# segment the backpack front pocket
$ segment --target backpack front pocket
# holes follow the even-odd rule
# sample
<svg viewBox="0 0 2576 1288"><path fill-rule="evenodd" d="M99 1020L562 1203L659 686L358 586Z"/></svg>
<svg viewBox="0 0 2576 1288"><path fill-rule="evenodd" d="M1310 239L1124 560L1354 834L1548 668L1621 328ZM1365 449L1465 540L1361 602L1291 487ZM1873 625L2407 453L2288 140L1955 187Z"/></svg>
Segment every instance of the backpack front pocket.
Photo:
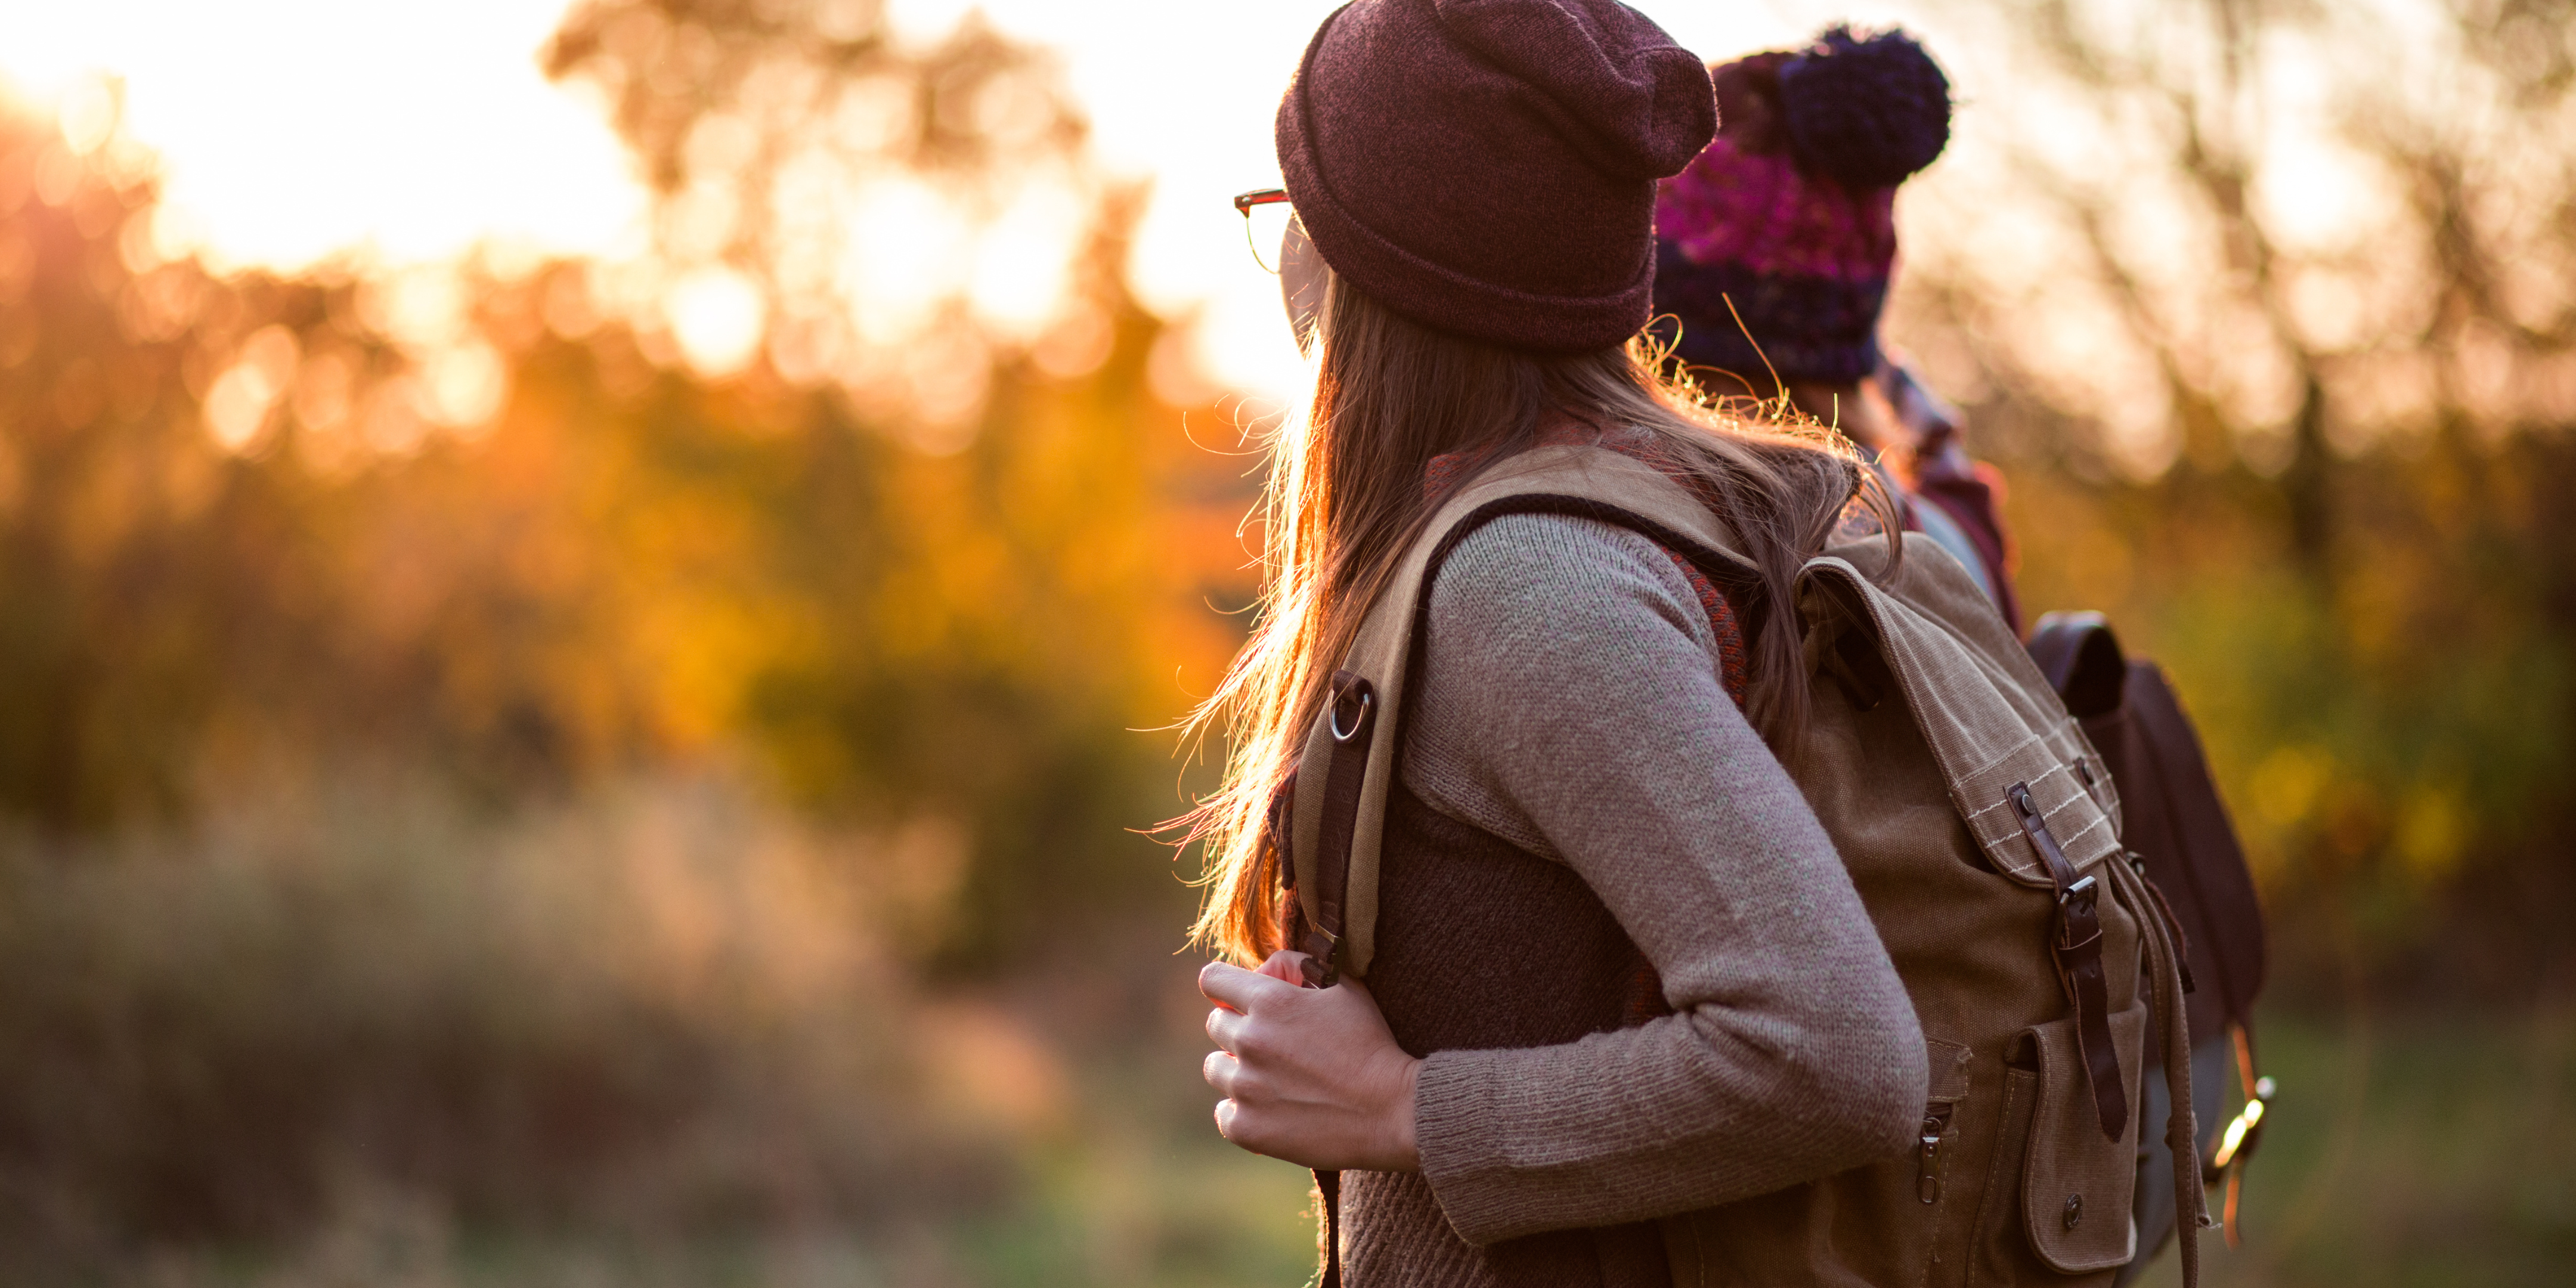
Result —
<svg viewBox="0 0 2576 1288"><path fill-rule="evenodd" d="M2042 1262L2060 1273L2077 1274L2123 1266L2134 1258L2136 1234L2131 1216L2140 1122L2133 1111L2118 1141L2104 1136L2079 1043L2075 1019L2071 1017L2026 1030L2038 1056L2038 1084L2022 1187L2024 1224L2030 1247ZM2141 1104L2145 1033L2150 1009L2143 999L2110 1017L2109 1024L2130 1106Z"/></svg>

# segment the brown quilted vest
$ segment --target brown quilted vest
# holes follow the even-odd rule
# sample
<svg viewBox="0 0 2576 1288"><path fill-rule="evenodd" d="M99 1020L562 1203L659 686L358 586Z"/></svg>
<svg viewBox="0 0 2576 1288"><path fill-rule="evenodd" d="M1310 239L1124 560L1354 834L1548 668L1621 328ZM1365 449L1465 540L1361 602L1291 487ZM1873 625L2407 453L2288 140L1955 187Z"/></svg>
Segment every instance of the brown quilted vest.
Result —
<svg viewBox="0 0 2576 1288"><path fill-rule="evenodd" d="M1807 751L1791 771L1837 847L1911 996L1931 1050L1921 1140L1901 1156L1757 1198L1638 1225L1547 1234L1473 1251L1456 1242L1420 1176L1361 1173L1319 1178L1332 1204L1327 1283L1476 1282L1471 1253L1502 1284L1899 1285L2107 1284L2135 1251L2130 1219L2151 1008L2163 1033L2185 1033L2177 936L2119 842L2119 798L2101 759L1971 579L1928 541L1912 540L1892 573L1875 537L1811 560L1797 586L1814 705ZM1368 618L1307 743L1287 824L1297 945L1310 953L1309 982L1327 985L1343 971L1366 978L1410 1051L1556 1044L1636 1019L1636 950L1574 874L1431 812L1397 786L1396 759L1421 619L1440 560L1469 530L1504 512L1558 512L1618 523L1688 556L1725 584L1745 576L1725 525L1655 468L1602 448L1558 444L1522 452L1449 497ZM2193 1230L2206 1223L2193 1144L2187 1041L2162 1052L2169 1087L2186 1284L2197 1282ZM1443 964L1495 959L1453 942L1463 934L1485 944L1502 926L1535 978L1508 981Z"/></svg>

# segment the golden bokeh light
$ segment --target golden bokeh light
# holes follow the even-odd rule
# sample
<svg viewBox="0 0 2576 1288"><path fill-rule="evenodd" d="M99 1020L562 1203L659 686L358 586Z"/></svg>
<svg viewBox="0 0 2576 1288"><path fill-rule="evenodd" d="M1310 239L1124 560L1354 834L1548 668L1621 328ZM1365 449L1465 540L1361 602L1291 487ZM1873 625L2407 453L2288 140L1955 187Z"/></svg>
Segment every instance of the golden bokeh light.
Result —
<svg viewBox="0 0 2576 1288"><path fill-rule="evenodd" d="M704 377L719 378L740 373L759 354L765 330L764 298L755 284L738 272L720 268L706 268L692 272L673 283L664 301L664 315L690 367Z"/></svg>

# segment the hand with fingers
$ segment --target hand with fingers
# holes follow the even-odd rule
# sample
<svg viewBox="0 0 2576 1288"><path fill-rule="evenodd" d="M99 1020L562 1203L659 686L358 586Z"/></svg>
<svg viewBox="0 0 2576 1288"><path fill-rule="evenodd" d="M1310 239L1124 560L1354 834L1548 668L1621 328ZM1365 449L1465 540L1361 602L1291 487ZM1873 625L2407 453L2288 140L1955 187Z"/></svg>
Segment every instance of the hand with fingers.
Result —
<svg viewBox="0 0 2576 1288"><path fill-rule="evenodd" d="M1302 954L1282 950L1255 971L1213 962L1199 973L1200 990L1214 1003L1206 1029L1219 1048L1203 1062L1204 1077L1225 1097L1214 1110L1220 1133L1242 1148L1319 1170L1413 1171L1420 1167L1414 1131L1415 1088L1421 1062L1400 1049L1366 988L1351 978L1322 991L1297 984Z"/></svg>

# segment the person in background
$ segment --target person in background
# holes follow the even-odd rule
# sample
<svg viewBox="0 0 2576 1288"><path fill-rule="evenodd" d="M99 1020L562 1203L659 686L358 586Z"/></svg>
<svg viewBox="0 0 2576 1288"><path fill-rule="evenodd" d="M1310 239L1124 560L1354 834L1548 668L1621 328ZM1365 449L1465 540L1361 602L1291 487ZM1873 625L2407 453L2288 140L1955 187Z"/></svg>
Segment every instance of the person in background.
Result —
<svg viewBox="0 0 2576 1288"><path fill-rule="evenodd" d="M1916 40L1900 30L1866 35L1834 25L1805 50L1762 52L1711 68L1721 121L1718 137L1685 171L1658 186L1656 303L1658 334L1712 396L1788 397L1799 410L1848 434L1903 496L1906 527L1929 534L1969 570L2018 633L2023 624L2009 574L2011 548L2000 517L2001 476L1965 455L1958 418L1879 340L1878 329L1897 249L1893 210L1897 186L1937 158L1948 141L1951 108L1947 78Z"/></svg>
<svg viewBox="0 0 2576 1288"><path fill-rule="evenodd" d="M1915 39L1900 30L1868 34L1833 25L1804 50L1761 52L1710 68L1721 119L1718 137L1680 174L1658 185L1656 306L1659 337L1709 395L1767 397L1785 393L1798 410L1840 428L1868 455L1903 503L1905 525L1935 539L1974 575L2017 635L2026 629L2010 574L2011 544L2000 515L2002 477L1965 453L1960 419L1878 336L1897 248L1893 211L1897 187L1937 159L1949 140L1951 108L1947 78ZM2145 1132L2135 1214L2140 1256L2119 1276L2123 1287L2137 1280L2175 1231L2171 1152ZM2222 1084L2234 1047L2222 1025L2196 1038L2193 1081L2205 1152L2216 1145ZM2147 1121L2161 1121L2168 1104L2162 1084L2145 1088Z"/></svg>

